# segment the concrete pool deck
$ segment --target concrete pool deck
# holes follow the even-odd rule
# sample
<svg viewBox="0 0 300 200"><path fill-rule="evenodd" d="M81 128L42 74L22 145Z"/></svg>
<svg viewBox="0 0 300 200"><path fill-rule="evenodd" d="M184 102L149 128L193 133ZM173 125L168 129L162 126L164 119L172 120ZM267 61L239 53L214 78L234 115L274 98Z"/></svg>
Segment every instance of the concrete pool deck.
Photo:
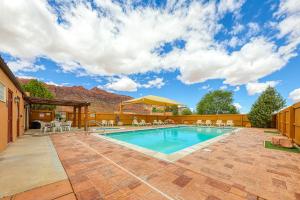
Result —
<svg viewBox="0 0 300 200"><path fill-rule="evenodd" d="M8 148L4 152L0 153L0 197L7 196L25 191L41 186L63 180L67 180L68 178L58 157L55 149L51 141L50 137L46 136L42 137L33 137L26 135L21 137L14 143L10 144Z"/></svg>
<svg viewBox="0 0 300 200"><path fill-rule="evenodd" d="M269 140L273 135L265 133L263 129L245 128L237 134L231 135L220 141L216 141L207 147L211 151L198 150L172 163L163 161L131 149L86 133L75 132L63 134L56 134L50 136L71 184L71 189L68 185L68 179L64 184L66 188L60 193L65 195L53 198L39 198L39 200L50 199L77 199L81 200L116 199L157 200L155 199L198 200L230 200L253 199L296 200L300 199L300 154L267 149L263 148L263 140ZM55 196L57 190L51 185L46 189L42 190L44 194ZM23 192L23 196L31 193ZM22 200L31 198L18 198Z"/></svg>

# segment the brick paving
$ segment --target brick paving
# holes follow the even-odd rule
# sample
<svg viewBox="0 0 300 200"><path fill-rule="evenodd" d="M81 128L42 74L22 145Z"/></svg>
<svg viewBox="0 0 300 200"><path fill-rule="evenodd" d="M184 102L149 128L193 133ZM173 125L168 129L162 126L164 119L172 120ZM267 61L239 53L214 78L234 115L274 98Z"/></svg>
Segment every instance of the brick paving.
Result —
<svg viewBox="0 0 300 200"><path fill-rule="evenodd" d="M290 153L267 149L263 148L263 140L268 139L273 135L263 133L262 129L244 129L239 133L209 146L210 151L199 150L173 163L168 163L96 137L91 135L77 134L51 136L63 165L69 177L75 193L78 199L198 199L231 199L299 199L300 171L300 158L299 154Z"/></svg>
<svg viewBox="0 0 300 200"><path fill-rule="evenodd" d="M72 186L67 189L60 189L50 194L49 188L42 190L46 199L77 199L81 200L114 199L152 200L161 199L211 200L270 199L279 200L300 199L300 155L298 154L266 149L263 146L263 141L270 138L272 134L265 134L262 129L243 129L240 133L232 135L221 141L216 142L207 147L211 151L199 150L173 163L166 162L91 135L79 133L51 135L52 140ZM28 199L25 192L21 197L25 200ZM54 186L47 186L53 189ZM68 181L63 184L68 185ZM34 196L35 192L29 197Z"/></svg>

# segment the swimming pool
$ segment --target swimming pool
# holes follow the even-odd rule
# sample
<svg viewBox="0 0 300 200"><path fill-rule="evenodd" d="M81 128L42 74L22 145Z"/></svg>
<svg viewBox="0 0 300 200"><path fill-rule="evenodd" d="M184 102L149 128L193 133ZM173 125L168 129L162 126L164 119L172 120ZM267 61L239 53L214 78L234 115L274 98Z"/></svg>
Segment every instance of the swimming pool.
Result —
<svg viewBox="0 0 300 200"><path fill-rule="evenodd" d="M140 130L123 132L113 133L105 135L105 137L111 138L128 143L152 150L153 151L160 152L166 154L171 154L173 153L202 142L212 139L216 137L232 131L232 128L220 128L194 127L188 126L190 127L179 127L165 128L145 130Z"/></svg>

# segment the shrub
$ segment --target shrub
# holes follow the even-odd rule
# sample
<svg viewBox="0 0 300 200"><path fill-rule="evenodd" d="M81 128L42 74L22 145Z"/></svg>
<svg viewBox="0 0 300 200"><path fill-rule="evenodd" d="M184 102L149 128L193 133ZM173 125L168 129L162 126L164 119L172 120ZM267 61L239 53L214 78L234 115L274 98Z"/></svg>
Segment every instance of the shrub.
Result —
<svg viewBox="0 0 300 200"><path fill-rule="evenodd" d="M188 108L186 108L181 111L181 115L192 115L192 111Z"/></svg>
<svg viewBox="0 0 300 200"><path fill-rule="evenodd" d="M272 117L273 113L277 111L278 111L285 106L285 101L281 95L277 92L275 88L271 87L268 87L259 97L256 101L252 106L250 113L249 112L248 117L250 121L252 126L256 127L265 128L271 127Z"/></svg>

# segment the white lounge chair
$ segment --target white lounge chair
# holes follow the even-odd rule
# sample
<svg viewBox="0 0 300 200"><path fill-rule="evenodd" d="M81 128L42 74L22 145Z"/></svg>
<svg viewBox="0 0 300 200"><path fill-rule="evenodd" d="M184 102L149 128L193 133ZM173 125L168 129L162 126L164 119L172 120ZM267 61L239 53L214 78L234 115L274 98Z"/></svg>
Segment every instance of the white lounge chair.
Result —
<svg viewBox="0 0 300 200"><path fill-rule="evenodd" d="M155 125L159 125L158 121L156 120L154 120L152 124Z"/></svg>
<svg viewBox="0 0 300 200"><path fill-rule="evenodd" d="M140 126L139 122L135 119L133 119L132 124L134 126Z"/></svg>
<svg viewBox="0 0 300 200"><path fill-rule="evenodd" d="M208 126L212 126L212 124L211 120L206 120L205 125Z"/></svg>
<svg viewBox="0 0 300 200"><path fill-rule="evenodd" d="M138 124L141 126L146 126L148 124L144 121L146 120L140 120L142 121Z"/></svg>
<svg viewBox="0 0 300 200"><path fill-rule="evenodd" d="M114 126L114 120L109 120L108 122L108 126Z"/></svg>
<svg viewBox="0 0 300 200"><path fill-rule="evenodd" d="M201 126L204 125L204 124L202 120L197 120L196 123L197 126Z"/></svg>
<svg viewBox="0 0 300 200"><path fill-rule="evenodd" d="M234 124L233 120L227 120L226 125L227 126L233 127L234 125Z"/></svg>
<svg viewBox="0 0 300 200"><path fill-rule="evenodd" d="M107 126L108 123L107 120L102 120L101 123L102 126Z"/></svg>
<svg viewBox="0 0 300 200"><path fill-rule="evenodd" d="M225 122L224 124L222 120L217 120L216 122L216 126L222 127L220 126L225 126Z"/></svg>
<svg viewBox="0 0 300 200"><path fill-rule="evenodd" d="M159 120L158 119L158 124L161 125L165 125L165 123L163 121Z"/></svg>

